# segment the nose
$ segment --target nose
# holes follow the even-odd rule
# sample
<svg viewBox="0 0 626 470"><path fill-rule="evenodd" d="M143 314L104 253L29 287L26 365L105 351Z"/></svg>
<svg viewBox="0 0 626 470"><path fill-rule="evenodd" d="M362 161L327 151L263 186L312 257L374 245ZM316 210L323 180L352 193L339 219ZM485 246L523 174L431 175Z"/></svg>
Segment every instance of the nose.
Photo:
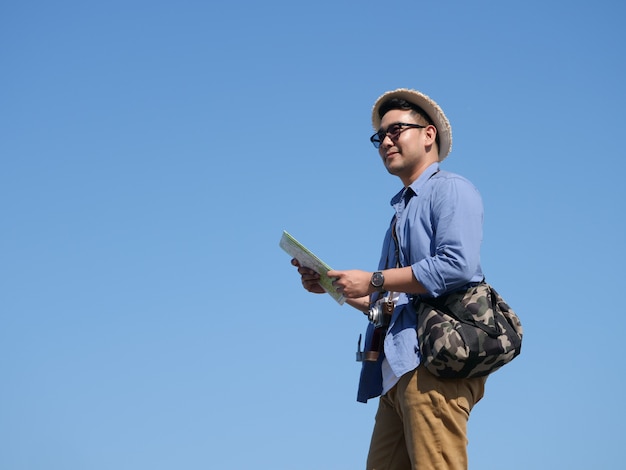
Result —
<svg viewBox="0 0 626 470"><path fill-rule="evenodd" d="M389 134L387 133L381 143L380 148L387 148L387 149L394 145L394 143Z"/></svg>
<svg viewBox="0 0 626 470"><path fill-rule="evenodd" d="M380 155L384 160L389 150L393 145L393 141L387 136L381 143L381 144L378 150Z"/></svg>

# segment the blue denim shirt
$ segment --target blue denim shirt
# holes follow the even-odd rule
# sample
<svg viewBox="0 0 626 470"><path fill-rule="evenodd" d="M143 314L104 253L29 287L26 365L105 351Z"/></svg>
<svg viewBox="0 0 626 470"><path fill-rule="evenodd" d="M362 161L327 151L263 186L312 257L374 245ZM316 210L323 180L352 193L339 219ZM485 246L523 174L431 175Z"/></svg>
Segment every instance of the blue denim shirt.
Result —
<svg viewBox="0 0 626 470"><path fill-rule="evenodd" d="M395 211L393 220L399 245L399 265L411 266L415 277L425 288L430 296L436 297L459 288L470 282L480 282L483 278L480 262L480 247L482 242L483 204L478 190L466 179L459 175L439 170L439 163L433 163L412 185L403 189L391 199L391 204ZM364 403L369 399L380 395L382 391L382 379L381 364L385 356L394 374L399 377L416 368L420 361L416 329L416 311L412 301L416 296L409 293L401 293L384 340L384 354L380 355L377 362L363 362L357 400ZM390 225L384 240L379 269L397 267L396 250ZM369 347L374 331L373 325L369 323L365 340L365 349Z"/></svg>

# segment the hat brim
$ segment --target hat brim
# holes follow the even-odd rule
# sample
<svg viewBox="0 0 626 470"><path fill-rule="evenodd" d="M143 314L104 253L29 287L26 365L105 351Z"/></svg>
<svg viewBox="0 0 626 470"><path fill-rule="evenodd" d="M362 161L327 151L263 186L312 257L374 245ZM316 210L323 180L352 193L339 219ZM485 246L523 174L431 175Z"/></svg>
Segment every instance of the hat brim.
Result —
<svg viewBox="0 0 626 470"><path fill-rule="evenodd" d="M383 103L393 98L403 99L422 108L427 113L437 130L439 138L439 161L445 159L451 151L452 147L452 133L450 124L443 111L437 103L426 95L418 91L404 88L387 92L380 96L375 103L372 112L372 123L375 131L379 130L381 122L381 118L379 115L379 110Z"/></svg>

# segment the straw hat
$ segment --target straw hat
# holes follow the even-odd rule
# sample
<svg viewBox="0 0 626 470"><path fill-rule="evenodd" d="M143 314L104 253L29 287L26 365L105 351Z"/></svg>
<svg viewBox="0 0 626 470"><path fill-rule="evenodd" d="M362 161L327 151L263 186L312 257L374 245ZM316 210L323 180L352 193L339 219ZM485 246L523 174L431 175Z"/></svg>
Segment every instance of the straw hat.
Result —
<svg viewBox="0 0 626 470"><path fill-rule="evenodd" d="M419 91L403 88L387 92L380 96L375 103L372 112L372 123L375 131L379 131L381 120L379 113L380 106L390 99L395 98L403 99L422 108L430 118L437 130L439 139L439 162L447 157L451 150L452 146L452 133L450 124L443 111L436 102Z"/></svg>

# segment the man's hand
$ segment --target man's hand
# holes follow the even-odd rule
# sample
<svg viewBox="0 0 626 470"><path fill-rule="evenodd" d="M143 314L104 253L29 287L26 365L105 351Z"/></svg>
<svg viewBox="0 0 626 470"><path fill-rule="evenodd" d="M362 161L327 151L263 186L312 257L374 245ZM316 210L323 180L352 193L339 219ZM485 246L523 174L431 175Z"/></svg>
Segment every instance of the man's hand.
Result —
<svg viewBox="0 0 626 470"><path fill-rule="evenodd" d="M352 299L365 297L374 292L375 290L371 283L371 279L372 273L370 272L359 270L354 270L340 271L332 270L327 273L329 277L336 278L333 282L333 286L335 286L338 292L342 293L347 298Z"/></svg>
<svg viewBox="0 0 626 470"><path fill-rule="evenodd" d="M320 276L317 272L312 269L302 266L300 264L297 259L291 259L291 265L296 266L298 271L301 276L301 281L304 288L308 291L314 293L320 294L327 293L324 289L319 283Z"/></svg>

